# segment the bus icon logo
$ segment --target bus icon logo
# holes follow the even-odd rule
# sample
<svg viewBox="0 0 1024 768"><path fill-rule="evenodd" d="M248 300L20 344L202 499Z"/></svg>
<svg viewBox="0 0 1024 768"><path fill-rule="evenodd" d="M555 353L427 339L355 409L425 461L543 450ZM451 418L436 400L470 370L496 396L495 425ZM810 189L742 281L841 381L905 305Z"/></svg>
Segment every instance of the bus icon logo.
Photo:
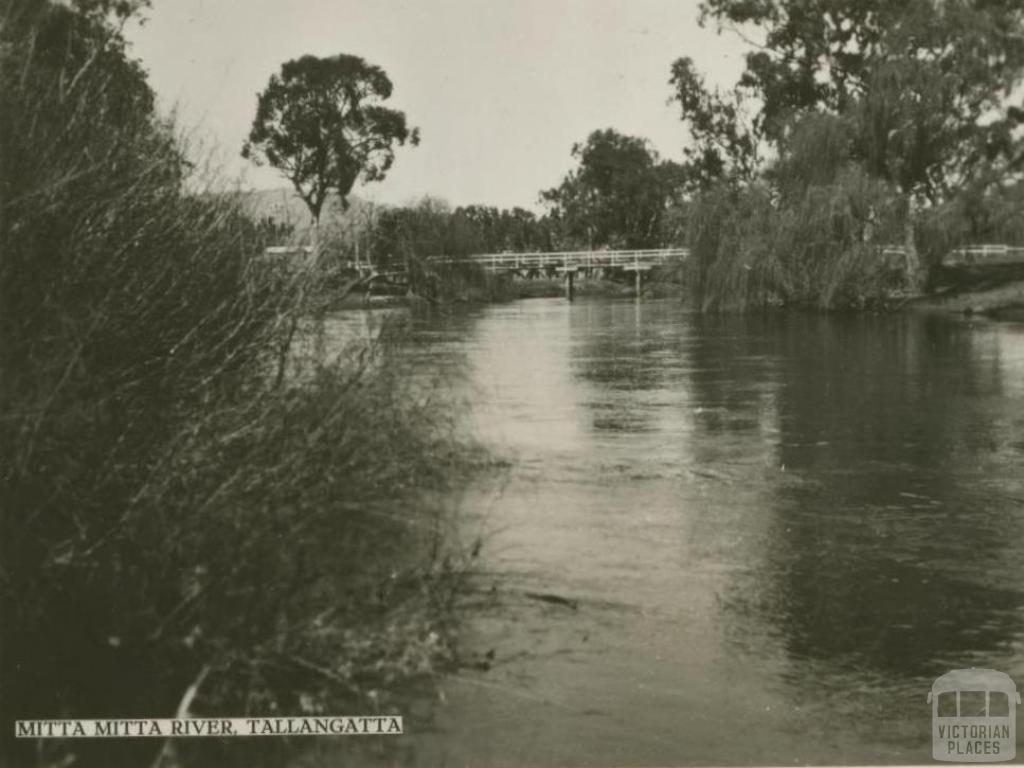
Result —
<svg viewBox="0 0 1024 768"><path fill-rule="evenodd" d="M970 668L954 670L936 679L927 700L932 706L933 759L942 761L965 762L995 762L1012 760L1015 756L1015 707L1022 702L1012 679L1004 673L992 669Z"/></svg>

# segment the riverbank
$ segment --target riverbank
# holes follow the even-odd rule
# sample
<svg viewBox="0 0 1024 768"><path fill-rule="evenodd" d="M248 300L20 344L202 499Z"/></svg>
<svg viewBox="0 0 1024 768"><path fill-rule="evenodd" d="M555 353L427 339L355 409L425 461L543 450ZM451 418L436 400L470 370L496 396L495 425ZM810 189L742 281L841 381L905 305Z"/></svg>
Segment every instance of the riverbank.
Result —
<svg viewBox="0 0 1024 768"><path fill-rule="evenodd" d="M458 366L424 382L394 359L408 329L388 325L386 334L332 326L321 305L331 285L266 258L264 222L253 221L217 179L186 160L178 128L153 111L154 95L105 14L65 3L21 3L0 26L0 80L6 86L0 120L6 206L0 230L0 369L5 373L0 408L0 511L0 722L70 718L401 713L408 687L432 680L455 662L453 602L474 555L452 536L459 510L430 496L461 487L487 455L451 427L458 412L443 400ZM291 743L237 740L81 739L35 741L6 728L0 736L0 765L282 765Z"/></svg>
<svg viewBox="0 0 1024 768"><path fill-rule="evenodd" d="M496 296L492 293L475 290L460 291L442 299L432 300L416 295L371 295L351 294L329 304L330 310L344 310L388 307L435 303L444 305L459 304L480 304L499 303L516 300L561 297L565 295L565 286L562 280L555 279L520 280L510 285ZM593 279L574 282L574 295L578 297L601 297L610 298L636 296L635 288L615 281ZM643 295L662 297L675 294L663 285L642 288Z"/></svg>
<svg viewBox="0 0 1024 768"><path fill-rule="evenodd" d="M437 296L429 297L410 293L404 294L396 292L390 294L370 295L363 293L352 293L339 298L326 297L324 302L328 311L402 306L421 303L446 305L457 304L491 304L526 299L563 297L566 291L564 277L516 278L506 275L487 275L480 280L468 281L463 279L447 281L438 286ZM587 277L580 275L574 281L574 297L624 298L637 295L635 283L612 279ZM652 298L683 297L687 289L674 274L664 274L657 271L645 275L640 292L642 296Z"/></svg>
<svg viewBox="0 0 1024 768"><path fill-rule="evenodd" d="M915 302L913 306L920 309L983 315L996 319L1015 320L1024 320L1024 280L989 290L959 292L953 295L930 296Z"/></svg>
<svg viewBox="0 0 1024 768"><path fill-rule="evenodd" d="M581 297L605 297L609 298L637 296L636 288L634 284L601 278L576 278L573 287L574 295ZM514 299L559 297L565 295L565 284L563 278L545 278L513 281ZM659 279L642 284L640 292L642 296L656 297L683 296L683 285Z"/></svg>
<svg viewBox="0 0 1024 768"><path fill-rule="evenodd" d="M1008 265L996 267L978 267L941 270L936 278L936 288L932 293L914 300L908 305L916 309L982 315L996 319L1015 320L1024 319L1024 265Z"/></svg>
<svg viewBox="0 0 1024 768"><path fill-rule="evenodd" d="M894 294L883 299L865 300L850 308L855 311L888 312L907 310L975 314L1002 320L1024 320L1024 265L981 266L940 269L934 279L932 290L922 296L908 297ZM562 277L526 279L487 275L481 281L445 283L435 299L412 294L371 295L353 293L338 299L326 299L327 311L393 307L421 304L453 305L460 304L493 304L525 299L559 298L565 296L565 283ZM574 296L580 298L624 298L637 296L633 283L601 278L579 277L574 281ZM640 292L643 298L692 298L685 283L676 274L654 273L646 276Z"/></svg>

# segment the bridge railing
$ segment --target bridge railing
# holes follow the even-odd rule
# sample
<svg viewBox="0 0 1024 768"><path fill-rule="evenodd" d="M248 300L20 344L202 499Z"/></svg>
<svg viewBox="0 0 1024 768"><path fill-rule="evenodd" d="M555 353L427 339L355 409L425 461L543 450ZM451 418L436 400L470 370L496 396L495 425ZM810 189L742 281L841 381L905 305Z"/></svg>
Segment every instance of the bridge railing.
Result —
<svg viewBox="0 0 1024 768"><path fill-rule="evenodd" d="M683 248L667 249L646 249L606 251L513 252L480 254L463 257L431 257L428 261L437 264L477 264L491 271L503 269L513 270L567 267L571 268L612 267L637 268L665 264L673 260L689 256L689 249Z"/></svg>
<svg viewBox="0 0 1024 768"><path fill-rule="evenodd" d="M943 257L942 262L946 266L1024 263L1024 246L1011 246L1004 244L974 244L960 247L952 250ZM881 249L882 255L891 259L904 258L906 251L905 247L901 245L882 245Z"/></svg>
<svg viewBox="0 0 1024 768"><path fill-rule="evenodd" d="M1024 247L1018 247L1001 244L980 244L962 247L954 250L943 259L943 263L947 265L961 265L984 264L1017 263L1024 262Z"/></svg>

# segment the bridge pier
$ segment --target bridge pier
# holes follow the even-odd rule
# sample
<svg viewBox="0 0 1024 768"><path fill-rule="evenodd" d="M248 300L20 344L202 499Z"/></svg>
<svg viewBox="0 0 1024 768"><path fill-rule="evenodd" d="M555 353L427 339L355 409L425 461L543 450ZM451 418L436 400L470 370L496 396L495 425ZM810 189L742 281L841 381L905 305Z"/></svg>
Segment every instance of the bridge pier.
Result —
<svg viewBox="0 0 1024 768"><path fill-rule="evenodd" d="M574 283L575 271L567 268L564 273L565 296L568 301L573 301L574 297Z"/></svg>

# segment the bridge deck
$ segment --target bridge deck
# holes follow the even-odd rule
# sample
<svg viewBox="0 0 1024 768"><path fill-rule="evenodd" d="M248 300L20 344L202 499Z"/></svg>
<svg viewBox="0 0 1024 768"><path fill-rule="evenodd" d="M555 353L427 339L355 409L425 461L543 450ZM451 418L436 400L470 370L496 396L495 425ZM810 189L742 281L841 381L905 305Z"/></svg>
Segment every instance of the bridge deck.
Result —
<svg viewBox="0 0 1024 768"><path fill-rule="evenodd" d="M689 257L690 250L686 248L671 248L669 249L572 251L550 252L518 252L482 254L465 257L432 257L428 261L438 264L476 263L489 271L522 270L551 268L556 269L569 269L615 267L627 270L647 269Z"/></svg>

